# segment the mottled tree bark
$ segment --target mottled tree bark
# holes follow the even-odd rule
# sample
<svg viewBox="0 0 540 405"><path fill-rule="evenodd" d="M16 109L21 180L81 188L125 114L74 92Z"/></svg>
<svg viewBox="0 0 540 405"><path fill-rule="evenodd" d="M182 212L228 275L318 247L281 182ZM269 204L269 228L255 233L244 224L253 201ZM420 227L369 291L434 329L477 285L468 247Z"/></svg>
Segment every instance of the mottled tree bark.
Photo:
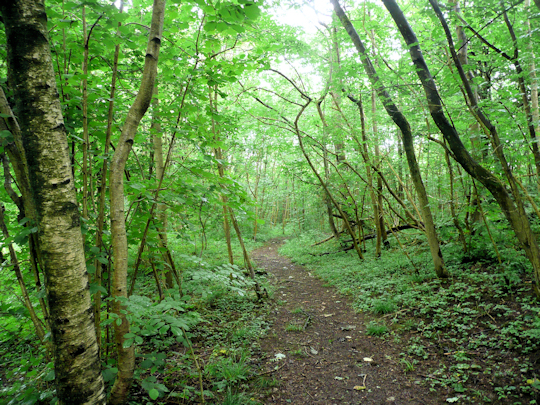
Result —
<svg viewBox="0 0 540 405"><path fill-rule="evenodd" d="M32 200L35 206L37 231L41 261L46 280L47 299L50 311L57 391L60 404L105 404L104 387L100 367L99 350L96 339L80 222L80 218L72 174L67 140L49 47L46 15L43 0L0 1L0 9L6 30L8 54L8 70L9 84L13 88L21 138L17 143L23 146L26 158Z"/></svg>

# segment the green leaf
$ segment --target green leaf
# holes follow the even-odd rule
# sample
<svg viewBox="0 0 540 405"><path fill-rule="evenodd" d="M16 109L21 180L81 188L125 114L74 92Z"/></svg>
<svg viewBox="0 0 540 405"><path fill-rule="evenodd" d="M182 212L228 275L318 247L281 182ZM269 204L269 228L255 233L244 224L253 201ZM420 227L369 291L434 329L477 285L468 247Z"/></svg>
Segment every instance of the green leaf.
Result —
<svg viewBox="0 0 540 405"><path fill-rule="evenodd" d="M231 27L233 30L239 33L241 33L245 32L246 29L243 26L235 24L232 24Z"/></svg>
<svg viewBox="0 0 540 405"><path fill-rule="evenodd" d="M3 130L1 131L0 132L0 143L5 145L14 141L14 140L13 136L11 132L7 130Z"/></svg>
<svg viewBox="0 0 540 405"><path fill-rule="evenodd" d="M145 359L144 361L140 363L139 367L143 369L147 369L153 366L154 363L153 362L151 359Z"/></svg>
<svg viewBox="0 0 540 405"><path fill-rule="evenodd" d="M134 181L133 183L129 183L129 186L134 189L139 190L143 189L146 187L142 184L140 183L136 183Z"/></svg>
<svg viewBox="0 0 540 405"><path fill-rule="evenodd" d="M213 22L209 22L204 25L204 31L209 32L214 32L216 30L217 24L218 23Z"/></svg>
<svg viewBox="0 0 540 405"><path fill-rule="evenodd" d="M44 380L47 381L53 381L55 378L55 374L54 370L51 370L45 375Z"/></svg>
<svg viewBox="0 0 540 405"><path fill-rule="evenodd" d="M107 290L102 286L97 284L98 283L90 283L89 288L90 294L92 295L99 291L104 294L107 294Z"/></svg>
<svg viewBox="0 0 540 405"><path fill-rule="evenodd" d="M150 397L152 400L156 400L159 396L159 391L157 389L153 388L148 393Z"/></svg>
<svg viewBox="0 0 540 405"><path fill-rule="evenodd" d="M19 221L19 225L21 225L21 226L28 222L31 219L27 217L25 217Z"/></svg>
<svg viewBox="0 0 540 405"><path fill-rule="evenodd" d="M37 232L37 227L29 228L31 227L26 227L20 232L14 236L14 242L19 245L23 245L27 243L28 239L28 236L32 233Z"/></svg>
<svg viewBox="0 0 540 405"><path fill-rule="evenodd" d="M113 367L112 368L104 369L102 373L104 381L107 382L112 381L115 377L118 372L118 369Z"/></svg>
<svg viewBox="0 0 540 405"><path fill-rule="evenodd" d="M453 387L456 392L461 393L465 392L465 389L462 384L458 383L456 385L455 383Z"/></svg>
<svg viewBox="0 0 540 405"><path fill-rule="evenodd" d="M249 19L254 20L258 18L260 14L260 10L257 5L252 4L254 5L248 5L244 6L244 10L243 8L245 14Z"/></svg>
<svg viewBox="0 0 540 405"><path fill-rule="evenodd" d="M104 264L108 264L108 259L104 257L98 257L97 259L100 263Z"/></svg>

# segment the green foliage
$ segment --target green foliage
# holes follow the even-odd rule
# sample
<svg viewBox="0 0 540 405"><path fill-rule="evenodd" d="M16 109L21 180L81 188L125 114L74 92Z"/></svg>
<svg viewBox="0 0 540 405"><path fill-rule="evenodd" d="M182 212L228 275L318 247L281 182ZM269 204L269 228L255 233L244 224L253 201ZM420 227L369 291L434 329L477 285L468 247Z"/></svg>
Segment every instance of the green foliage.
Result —
<svg viewBox="0 0 540 405"><path fill-rule="evenodd" d="M207 300L206 305L211 305L216 301L224 294L231 292L243 296L254 286L254 282L244 274L244 272L238 266L225 263L210 270L202 268L191 271L186 271L185 275L186 279L186 287L194 294L200 295L203 299ZM201 262L201 267L205 264Z"/></svg>
<svg viewBox="0 0 540 405"><path fill-rule="evenodd" d="M303 330L303 326L298 324L290 323L285 326L285 330L289 332L302 332Z"/></svg>
<svg viewBox="0 0 540 405"><path fill-rule="evenodd" d="M248 395L244 393L235 393L229 388L224 399L222 403L224 405L255 405L260 403L253 398Z"/></svg>
<svg viewBox="0 0 540 405"><path fill-rule="evenodd" d="M199 313L195 311L187 311L190 306L187 301L188 297L185 296L181 298L177 293L175 296L167 297L160 302L154 302L147 297L133 295L124 303L130 310L128 317L131 325L131 332L125 335L125 341L124 346L128 347L134 344L142 345L149 344L158 349L162 349L166 348L174 341L187 345L185 338L186 331L188 331L200 322L201 318ZM109 320L104 322L104 325L114 322L115 317L111 313Z"/></svg>
<svg viewBox="0 0 540 405"><path fill-rule="evenodd" d="M309 249L305 248L329 236L323 190L300 150L292 123L305 99L291 85L292 81L314 100L319 97L334 58L325 31L303 35L267 12L266 4L249 0L217 2L197 1L169 5L165 17L166 36L159 60L159 106L143 119L126 166L125 194L130 271L133 267L153 203L164 203L169 216L168 244L182 280L184 297L171 289L160 303L156 301L151 262L160 274L167 269L155 221L151 221L134 294L126 302L132 329L126 336L126 346L135 345L138 355L137 383L151 400L160 400L169 388L171 397L186 400L195 398L197 369L189 356L180 358L186 367L174 367L162 357L175 345L189 346L196 339L226 350L254 350L257 338L268 329L260 304L254 302L253 282L240 264L244 258L237 243L233 247L234 265L227 264L222 209L224 203L233 210L249 250L274 237L293 235L281 251L315 267L328 284L354 299L354 309L392 318L392 330L416 331L426 339L447 339L457 367L448 371L446 385L459 393L474 360L459 357L468 349L488 348L523 355L537 351L540 328L537 305L528 298L530 268L494 199L477 185L489 228L498 248L502 264L482 222L472 219L478 213L471 201L471 180L455 169L452 196L442 148L424 137L435 128L422 112L427 108L414 86L402 85L418 81L408 60L400 56L398 34L383 6L371 2L347 11L368 30L374 29L377 52L385 83L416 132L415 146L443 245L443 253L453 278L445 282L435 278L424 237L415 229L399 233L411 259L396 248L395 237L389 236L392 248L376 259L368 241L365 261L361 265L347 253L319 256L346 247L346 236ZM120 45L118 88L114 98L112 145L116 145L121 126L140 82L150 14L148 4L136 0L120 11L116 5L92 1L84 3L91 36L88 42L90 74L81 71L84 45L81 19L83 2L53 0L46 3L53 61L73 160L75 188L83 190L82 155L82 79L88 80L89 168L90 206L96 207L102 180L101 165L112 157L104 152L114 46ZM325 132L312 102L299 124L308 153L333 196L361 226L363 235L373 231L372 211L365 182L365 164L358 153L357 131L361 126L356 104L327 97L320 103L329 125ZM19 288L7 261L0 264L0 346L4 368L0 371L1 395L22 402L49 401L54 395L50 365L45 364L45 350L36 347L28 311L17 298ZM528 121L521 107L515 67L505 59L488 52L478 38L469 37L469 71L473 72L481 106L497 124L509 165L535 200L539 199L534 176L528 175L530 142L521 135ZM498 175L502 174L501 162L490 151L488 140L476 135L454 71L448 68L444 34L430 9L413 3L406 5L417 34L445 102L445 108L473 156ZM373 113L365 108L366 123L379 123L379 131L365 144L371 157L377 141L385 157L377 165L412 212L410 197L397 182L395 172L410 189L396 130L378 103ZM37 287L29 268L28 239L38 228L20 214L3 187L0 200L5 202L10 237L0 243L3 256L7 259L7 243L14 242L32 304L37 308L46 291ZM107 203L102 247L95 247L97 213L91 211L83 222L91 293L101 291L107 306L111 259ZM223 403L251 403L240 387L250 376L241 355L232 360L217 356L205 375ZM340 63L332 65L330 91L369 96L353 47L342 29L334 34L340 45ZM489 19L489 40L503 48L513 43L500 15L500 3L488 1L463 8L463 18L477 28ZM520 59L526 68L538 46L538 37L526 32L528 12L520 6L507 10L516 30ZM151 117L162 124L158 136L172 148L170 166L157 198ZM449 217L449 202L455 203L456 220L465 230L466 250L458 242L458 231ZM516 380L499 388L499 398L511 398L523 386ZM334 163L337 145L341 145L351 170L344 170ZM102 371L108 385L118 372L111 357ZM424 360L423 343L410 342L410 355ZM103 265L103 285L96 284L94 260ZM10 131L0 131L0 151L13 139ZM536 233L540 230L540 222L528 204L526 208ZM104 311L103 327L118 320ZM388 214L393 215L394 201L384 188L383 195L393 205ZM374 321L367 330L387 328ZM0 46L0 57L6 60L6 46ZM289 324L288 331L303 330L299 325ZM0 28L0 42L5 45L4 29ZM170 389L177 381L182 390ZM223 176L216 170L224 164Z"/></svg>
<svg viewBox="0 0 540 405"><path fill-rule="evenodd" d="M218 358L208 365L205 369L205 371L211 379L215 380L214 384L219 391L236 386L248 379L250 375L250 367L246 364L248 357L246 353L242 351L238 352L228 353L228 357Z"/></svg>
<svg viewBox="0 0 540 405"><path fill-rule="evenodd" d="M426 382L436 389L443 387L470 398L469 403L478 403L478 397L485 403L491 396L494 400L516 398L523 393L534 396L532 385L525 382L535 378L529 358L529 354L537 351L540 332L540 321L537 315L540 307L531 295L529 281L531 277L529 264L510 247L511 240L501 252L503 264L482 261L462 263L458 245L450 244L442 246L451 275L450 280L441 280L434 277L424 239L412 230L400 232L400 237L415 240L416 245L406 247L416 267L414 268L398 246L390 239L395 248L383 252L381 258L376 258L370 247L365 254L365 259L362 263L349 253L335 253L330 257L317 255L338 247L329 243L324 246L313 246L313 242L324 238L314 233L307 233L287 242L280 250L298 262L309 266L325 281L354 299L353 305L356 310L372 313L373 321L366 325L366 335L381 336L389 331L384 322L391 318L393 334L414 332L414 336L407 335L407 344L401 363L405 371L411 371L428 358L434 347L444 346L447 367L432 372ZM471 381L482 372L494 375L492 393L484 392L471 393ZM504 233L496 234L501 247L505 246ZM484 246L489 250L489 241Z"/></svg>
<svg viewBox="0 0 540 405"><path fill-rule="evenodd" d="M403 368L405 373L409 372L413 372L415 369L414 362L411 362L404 358L400 359L400 364L402 364Z"/></svg>
<svg viewBox="0 0 540 405"><path fill-rule="evenodd" d="M369 336L382 336L388 333L388 329L386 325L377 323L372 321L366 325L366 334Z"/></svg>
<svg viewBox="0 0 540 405"><path fill-rule="evenodd" d="M43 365L43 355L32 357L27 353L19 358L19 364L13 366L5 375L5 381L14 382L7 386L3 386L0 392L0 399L3 399L7 405L32 404L48 401L53 401L56 397L56 390L54 384L54 367L52 362Z"/></svg>
<svg viewBox="0 0 540 405"><path fill-rule="evenodd" d="M41 401L51 401L55 396L53 364L45 362L45 348L36 343L36 338L33 326L27 309L18 297L20 296L20 290L10 263L6 261L0 264L0 352L3 365L0 369L0 403L13 404L25 403L32 404ZM43 297L43 292L39 291L35 287L29 289L30 299L34 306L38 307L38 297ZM20 260L25 257L24 247L16 245ZM25 280L30 286L33 280L29 272L24 271ZM0 242L0 247L9 241ZM19 224L15 223L16 229L20 229Z"/></svg>
<svg viewBox="0 0 540 405"><path fill-rule="evenodd" d="M302 314L304 311L305 310L301 307L296 307L298 308L294 308L291 312L293 314Z"/></svg>
<svg viewBox="0 0 540 405"><path fill-rule="evenodd" d="M386 314L394 312L396 310L396 306L394 302L392 300L388 299L381 299L377 300L374 300L373 305L372 312L376 314Z"/></svg>

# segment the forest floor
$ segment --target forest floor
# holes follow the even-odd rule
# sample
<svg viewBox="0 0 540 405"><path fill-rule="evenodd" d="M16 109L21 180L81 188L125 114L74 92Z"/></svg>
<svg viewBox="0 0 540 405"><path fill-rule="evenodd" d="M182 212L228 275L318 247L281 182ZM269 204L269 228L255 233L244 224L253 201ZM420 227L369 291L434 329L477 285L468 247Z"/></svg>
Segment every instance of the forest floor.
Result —
<svg viewBox="0 0 540 405"><path fill-rule="evenodd" d="M278 254L278 249L285 238L273 240L251 253L259 268L266 270L276 287L275 296L276 305L271 316L274 320L271 332L260 342L262 351L267 356L263 359L262 372L272 376L281 383L264 399L264 404L323 404L327 405L366 404L446 404L446 395L440 391L430 392L429 387L422 385L418 374L421 370L405 374L399 355L405 348L391 339L365 335L369 315L354 312L348 299L316 277L307 269Z"/></svg>

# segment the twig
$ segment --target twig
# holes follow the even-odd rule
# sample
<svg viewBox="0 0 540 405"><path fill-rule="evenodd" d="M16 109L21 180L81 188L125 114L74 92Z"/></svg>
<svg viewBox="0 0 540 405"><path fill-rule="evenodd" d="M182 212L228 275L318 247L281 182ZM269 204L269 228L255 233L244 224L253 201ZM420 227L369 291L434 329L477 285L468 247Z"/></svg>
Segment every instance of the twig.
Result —
<svg viewBox="0 0 540 405"><path fill-rule="evenodd" d="M272 373L278 371L286 365L289 363L284 363L283 365L277 368L273 369L267 371L262 373L256 374L256 376L260 376Z"/></svg>
<svg viewBox="0 0 540 405"><path fill-rule="evenodd" d="M407 310L408 309L403 309L396 312L392 313L390 313L388 314L383 316L382 318L384 318L388 317L392 315L396 315L402 312L406 312Z"/></svg>
<svg viewBox="0 0 540 405"><path fill-rule="evenodd" d="M200 366L199 362L197 361L197 357L193 349L193 347L189 338L184 328L182 327L181 329L191 352L194 361L198 372L199 382L200 386L200 390L201 400L202 404L205 404L204 392L202 376L202 369Z"/></svg>
<svg viewBox="0 0 540 405"><path fill-rule="evenodd" d="M304 321L303 330L305 331L308 325L311 320L311 315L308 315L308 316L305 322Z"/></svg>

